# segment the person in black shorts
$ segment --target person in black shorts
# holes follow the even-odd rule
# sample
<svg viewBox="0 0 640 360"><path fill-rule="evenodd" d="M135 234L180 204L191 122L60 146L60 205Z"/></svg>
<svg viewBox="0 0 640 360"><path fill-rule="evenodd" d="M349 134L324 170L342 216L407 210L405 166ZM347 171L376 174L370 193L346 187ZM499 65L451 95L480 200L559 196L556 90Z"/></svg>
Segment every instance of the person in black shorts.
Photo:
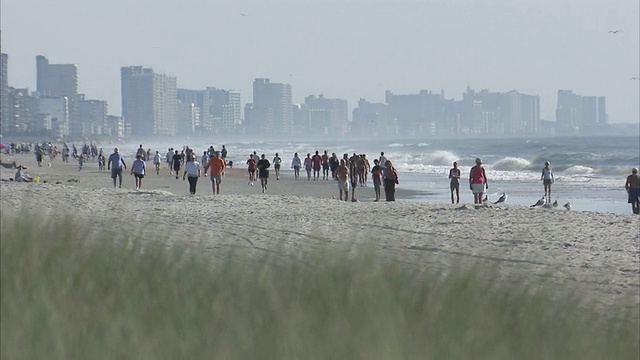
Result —
<svg viewBox="0 0 640 360"><path fill-rule="evenodd" d="M267 184L269 176L269 172L268 168L270 167L270 162L266 159L265 154L262 154L260 159L257 164L258 171L258 175L260 179L262 188L262 192L265 193L267 189Z"/></svg>
<svg viewBox="0 0 640 360"><path fill-rule="evenodd" d="M457 162L453 162L453 167L449 172L450 185L451 199L452 204L454 204L454 194L454 192L456 197L456 201L455 203L459 203L459 180L461 176L461 172L458 166Z"/></svg>
<svg viewBox="0 0 640 360"><path fill-rule="evenodd" d="M173 171L175 172L176 178L177 180L179 177L179 172L181 167L182 161L182 157L179 153L178 150L175 150L175 152L172 158Z"/></svg>

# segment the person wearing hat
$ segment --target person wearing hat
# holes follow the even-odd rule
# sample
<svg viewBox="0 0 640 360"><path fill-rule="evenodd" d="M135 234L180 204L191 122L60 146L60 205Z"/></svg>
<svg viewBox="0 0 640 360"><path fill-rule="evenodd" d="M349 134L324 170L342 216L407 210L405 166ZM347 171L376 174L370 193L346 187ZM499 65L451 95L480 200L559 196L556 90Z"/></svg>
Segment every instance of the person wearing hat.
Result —
<svg viewBox="0 0 640 360"><path fill-rule="evenodd" d="M474 204L482 204L482 201L485 190L488 189L488 183L485 170L482 164L481 158L476 158L475 161L476 165L471 168L470 173L469 180L470 184L470 188L474 196Z"/></svg>
<svg viewBox="0 0 640 360"><path fill-rule="evenodd" d="M546 161L542 170L541 179L543 181L544 189L544 193L545 201L548 203L552 202L551 201L551 184L555 181L554 176L552 171L550 167L550 162Z"/></svg>
<svg viewBox="0 0 640 360"><path fill-rule="evenodd" d="M632 169L632 174L628 176L625 184L625 188L628 194L628 203L632 204L632 212L635 214L640 214L640 175L638 175L638 171L637 167Z"/></svg>

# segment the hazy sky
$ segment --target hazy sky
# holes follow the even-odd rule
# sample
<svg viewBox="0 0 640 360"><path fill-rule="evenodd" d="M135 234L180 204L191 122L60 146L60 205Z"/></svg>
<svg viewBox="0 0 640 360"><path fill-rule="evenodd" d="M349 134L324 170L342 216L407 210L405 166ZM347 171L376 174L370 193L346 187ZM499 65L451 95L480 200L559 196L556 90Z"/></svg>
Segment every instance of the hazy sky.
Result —
<svg viewBox="0 0 640 360"><path fill-rule="evenodd" d="M79 91L89 99L107 99L111 114L120 115L120 66L142 65L177 77L179 87L198 90L208 86L242 91L243 103L251 101L252 82L257 76L293 85L294 102L302 102L309 93L348 99L352 109L359 98L383 103L386 88L397 94L415 93L422 89L438 92L443 88L447 98L461 99L466 86L503 92L514 89L523 93L541 95L541 118L554 121L557 89L569 89L581 95L602 95L607 97L607 110L611 122L639 122L640 81L629 78L640 76L640 6L638 0L427 0L419 1L397 0L294 0L104 0L1 0L2 52L9 54L9 82L10 86L36 88L35 55L43 54L53 63L76 63L79 69ZM622 31L615 35L607 32L617 29Z"/></svg>

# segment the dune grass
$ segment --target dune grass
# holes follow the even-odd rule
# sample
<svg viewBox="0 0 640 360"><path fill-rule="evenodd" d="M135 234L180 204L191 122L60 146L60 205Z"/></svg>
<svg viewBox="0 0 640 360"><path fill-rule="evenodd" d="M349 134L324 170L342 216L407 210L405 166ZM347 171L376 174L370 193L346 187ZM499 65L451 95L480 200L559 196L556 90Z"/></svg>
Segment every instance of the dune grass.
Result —
<svg viewBox="0 0 640 360"><path fill-rule="evenodd" d="M227 256L213 255L195 248L168 247L160 241L142 244L133 236L101 234L58 220L35 226L29 221L13 221L3 216L0 246L1 261L0 358L8 359L637 359L639 353L637 320L628 319L633 314L615 313L606 318L587 306L577 306L580 296L558 300L551 285L540 286L534 291L522 285L500 283L490 271L419 272L368 253L350 257L336 251L321 251L299 260L270 255L250 256L237 252Z"/></svg>

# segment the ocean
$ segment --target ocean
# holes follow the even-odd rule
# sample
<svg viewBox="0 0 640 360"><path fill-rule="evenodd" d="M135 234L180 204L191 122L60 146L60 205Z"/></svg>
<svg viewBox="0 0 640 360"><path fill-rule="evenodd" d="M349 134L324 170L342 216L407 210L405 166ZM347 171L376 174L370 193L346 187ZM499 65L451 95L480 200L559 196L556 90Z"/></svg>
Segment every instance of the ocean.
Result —
<svg viewBox="0 0 640 360"><path fill-rule="evenodd" d="M309 153L327 150L330 154L334 152L340 157L344 154L365 153L371 162L384 151L386 157L393 162L399 173L400 187L420 191L420 194L404 200L434 203L450 203L448 172L456 160L464 175L461 184L461 203L473 203L473 197L466 184L467 175L476 157L482 158L489 182L488 196L490 201L495 201L505 192L508 196L507 204L528 206L535 203L544 193L540 174L545 161L549 161L556 180L552 187L552 200L558 200L561 208L564 203L571 202L573 210L607 212L625 214L631 213L624 187L626 176L630 174L633 167L640 167L640 138L636 136L619 137L574 137L475 139L384 140L374 139L370 140L300 141L289 140L275 141L246 141L224 142L228 151L227 159L243 166L250 153L266 154L270 160L277 151L283 160L283 175L290 171L288 164L296 151L302 159ZM217 150L221 148L222 142L205 143L200 140L191 140L181 144L169 144L165 141L145 142L144 149L159 150L163 157L169 147L181 149L185 144L194 149L199 156L212 144ZM134 153L139 144L120 144L123 154Z"/></svg>

